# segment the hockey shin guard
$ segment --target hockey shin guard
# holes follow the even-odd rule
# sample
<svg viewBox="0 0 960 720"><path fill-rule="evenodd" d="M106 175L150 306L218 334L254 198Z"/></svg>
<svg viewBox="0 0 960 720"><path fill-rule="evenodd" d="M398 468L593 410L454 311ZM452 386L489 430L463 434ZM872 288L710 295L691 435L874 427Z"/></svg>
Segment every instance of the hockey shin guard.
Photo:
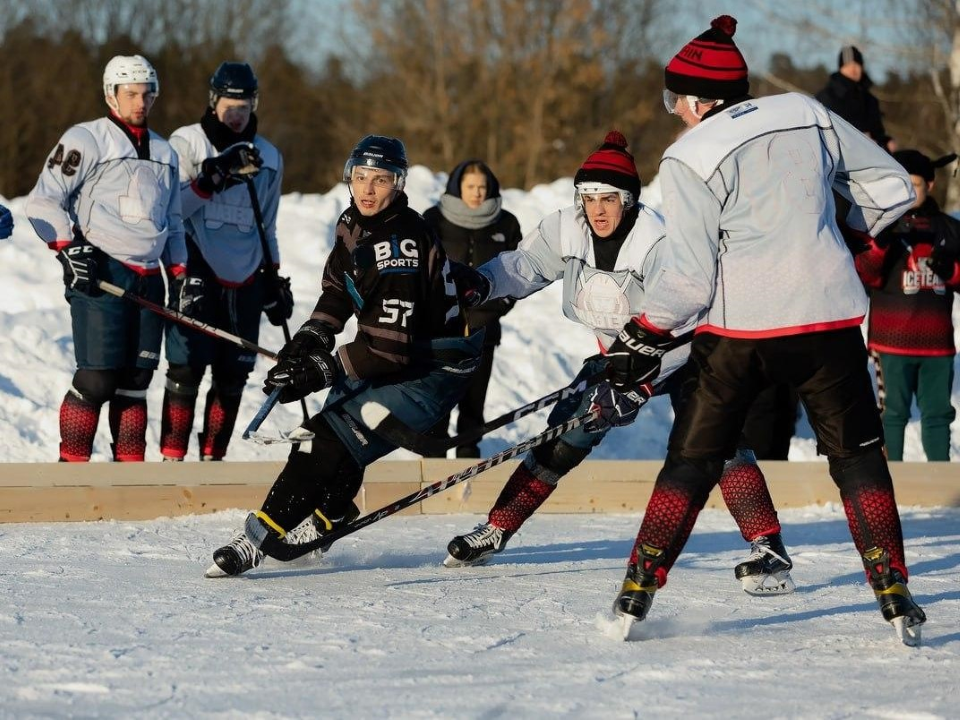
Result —
<svg viewBox="0 0 960 720"><path fill-rule="evenodd" d="M226 453L234 428L237 418L241 399L242 387L235 393L233 388L227 389L220 389L215 382L207 394L204 418L204 427L199 436L201 458L207 460L222 460Z"/></svg>
<svg viewBox="0 0 960 720"><path fill-rule="evenodd" d="M753 452L749 450L738 450L734 458L726 462L719 484L725 504L738 526L744 539L749 542L761 535L770 535L782 532L779 520L763 474L756 462Z"/></svg>
<svg viewBox="0 0 960 720"><path fill-rule="evenodd" d="M102 404L89 401L72 387L66 394L61 405L59 418L61 442L59 452L59 461L72 462L88 462L92 452L92 447L98 424L100 411Z"/></svg>
<svg viewBox="0 0 960 720"><path fill-rule="evenodd" d="M198 388L187 386L168 378L163 401L161 424L160 449L162 457L182 460L186 456L195 413L195 406Z"/></svg>
<svg viewBox="0 0 960 720"><path fill-rule="evenodd" d="M874 448L856 456L845 458L829 458L831 476L839 488L852 538L861 557L871 549L885 550L889 558L889 567L898 570L906 580L908 573L905 562L901 524L895 498L893 485L889 470L880 448Z"/></svg>
<svg viewBox="0 0 960 720"><path fill-rule="evenodd" d="M668 572L681 552L712 489L719 479L723 466L722 461L684 459L670 453L659 475L651 498L647 506L629 562L632 566L639 562L638 548L645 546L662 550L662 561L658 563L655 571L660 588L665 585Z"/></svg>
<svg viewBox="0 0 960 720"><path fill-rule="evenodd" d="M114 460L120 462L143 462L145 457L147 417L146 390L118 389L109 404L109 422L113 441L112 446Z"/></svg>

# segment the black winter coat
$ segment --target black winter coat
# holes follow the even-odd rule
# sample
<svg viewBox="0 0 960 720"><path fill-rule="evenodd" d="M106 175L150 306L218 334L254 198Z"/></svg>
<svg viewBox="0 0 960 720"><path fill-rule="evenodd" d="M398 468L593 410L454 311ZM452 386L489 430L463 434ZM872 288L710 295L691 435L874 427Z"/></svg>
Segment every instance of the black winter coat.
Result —
<svg viewBox="0 0 960 720"><path fill-rule="evenodd" d="M878 101L869 90L871 83L867 77L856 83L837 71L831 75L827 84L815 97L818 101L862 132L869 133L870 137L882 147L886 148L888 138L883 123Z"/></svg>
<svg viewBox="0 0 960 720"><path fill-rule="evenodd" d="M424 218L439 236L447 256L450 260L477 267L497 256L501 252L515 250L523 237L517 217L507 211L502 211L496 221L480 229L469 229L454 224L444 217L439 206L433 206L424 213ZM467 319L471 329L486 327L485 345L499 345L501 337L500 318L513 307L513 300L496 300L467 311Z"/></svg>

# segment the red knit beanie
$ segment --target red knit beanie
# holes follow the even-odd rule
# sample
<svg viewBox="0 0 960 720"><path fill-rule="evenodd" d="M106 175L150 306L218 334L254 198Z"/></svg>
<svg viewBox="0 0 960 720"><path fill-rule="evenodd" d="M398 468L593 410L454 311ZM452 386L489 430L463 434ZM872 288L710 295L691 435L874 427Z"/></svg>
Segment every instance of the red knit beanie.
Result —
<svg viewBox="0 0 960 720"><path fill-rule="evenodd" d="M745 95L749 92L748 70L745 60L732 39L737 25L737 20L727 14L713 20L710 29L700 35L681 49L665 68L665 87L678 95L690 95L707 99L727 99Z"/></svg>
<svg viewBox="0 0 960 720"><path fill-rule="evenodd" d="M588 157L575 175L574 184L579 187L581 183L593 183L604 184L630 192L634 202L639 199L641 183L634 158L627 150L627 141L620 131L613 130L607 134L602 145Z"/></svg>

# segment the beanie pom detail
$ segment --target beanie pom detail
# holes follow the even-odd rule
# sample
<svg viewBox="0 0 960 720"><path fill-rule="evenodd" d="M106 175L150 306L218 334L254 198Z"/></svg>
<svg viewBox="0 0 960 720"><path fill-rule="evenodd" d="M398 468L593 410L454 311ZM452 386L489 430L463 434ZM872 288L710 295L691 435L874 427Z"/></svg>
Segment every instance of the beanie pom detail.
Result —
<svg viewBox="0 0 960 720"><path fill-rule="evenodd" d="M729 15L723 15L714 19L711 23L711 27L720 31L730 37L733 37L735 33L737 25L737 20Z"/></svg>
<svg viewBox="0 0 960 720"><path fill-rule="evenodd" d="M603 144L625 149L627 148L628 144L627 140L621 132L617 130L612 130L605 136Z"/></svg>

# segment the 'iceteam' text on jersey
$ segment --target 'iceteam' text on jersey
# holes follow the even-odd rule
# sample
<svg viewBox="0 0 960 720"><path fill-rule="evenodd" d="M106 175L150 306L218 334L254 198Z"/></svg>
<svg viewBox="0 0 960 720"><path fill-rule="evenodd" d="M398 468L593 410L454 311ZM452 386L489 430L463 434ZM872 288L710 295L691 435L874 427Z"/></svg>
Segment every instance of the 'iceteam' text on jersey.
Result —
<svg viewBox="0 0 960 720"><path fill-rule="evenodd" d="M656 327L671 331L707 310L697 330L735 338L763 338L855 326L861 323L867 307L866 296L857 276L852 257L836 226L833 190L855 204L847 220L850 227L876 235L907 209L915 198L910 178L893 158L863 134L812 99L794 92L741 102L700 122L665 151L660 167L667 240L663 244L661 269L648 279L645 317Z"/></svg>
<svg viewBox="0 0 960 720"><path fill-rule="evenodd" d="M177 155L167 141L150 130L145 152L140 153L118 121L108 117L72 126L58 141L27 200L25 212L40 238L53 247L72 241L77 230L93 245L130 268L143 272L156 271L160 264L181 265L186 262Z"/></svg>
<svg viewBox="0 0 960 720"><path fill-rule="evenodd" d="M237 183L208 198L202 197L190 186L199 174L202 161L218 154L199 123L177 129L170 137L170 143L178 154L185 229L217 277L224 285L235 286L245 283L261 267L263 252L246 183ZM259 151L263 163L253 182L263 214L264 226L272 261L278 265L280 258L276 234L276 220L280 199L283 168L282 156L276 147L258 134L253 141Z"/></svg>

